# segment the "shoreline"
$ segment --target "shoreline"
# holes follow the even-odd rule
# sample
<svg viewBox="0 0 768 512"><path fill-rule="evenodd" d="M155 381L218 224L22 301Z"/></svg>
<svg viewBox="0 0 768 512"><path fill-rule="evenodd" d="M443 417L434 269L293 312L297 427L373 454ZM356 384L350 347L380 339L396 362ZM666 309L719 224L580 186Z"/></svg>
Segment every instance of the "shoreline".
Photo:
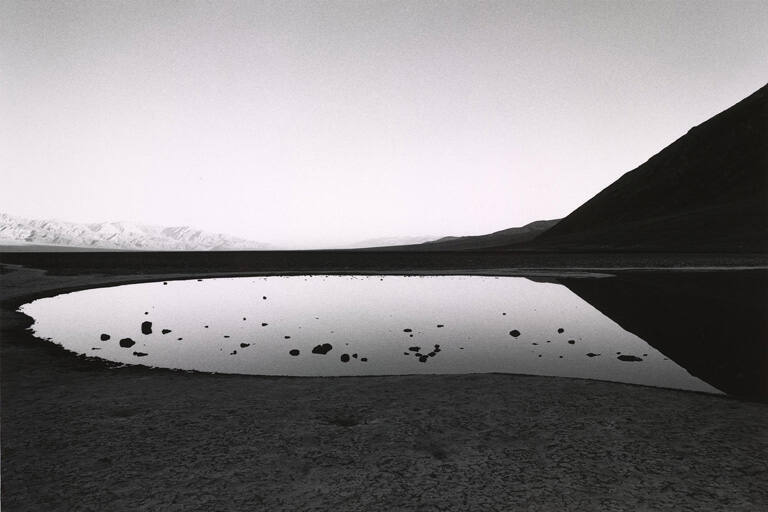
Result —
<svg viewBox="0 0 768 512"><path fill-rule="evenodd" d="M278 377L203 373L130 366L118 370L75 355L52 343L41 343L26 330L30 318L10 308L40 297L95 287L186 278L225 277L221 275L182 274L46 275L43 270L23 269L24 275L1 274L3 504L10 510L135 509L330 510L558 509L562 510L709 509L752 510L768 507L768 490L758 483L768 478L768 404L717 395L601 381L509 374L423 375L347 377Z"/></svg>

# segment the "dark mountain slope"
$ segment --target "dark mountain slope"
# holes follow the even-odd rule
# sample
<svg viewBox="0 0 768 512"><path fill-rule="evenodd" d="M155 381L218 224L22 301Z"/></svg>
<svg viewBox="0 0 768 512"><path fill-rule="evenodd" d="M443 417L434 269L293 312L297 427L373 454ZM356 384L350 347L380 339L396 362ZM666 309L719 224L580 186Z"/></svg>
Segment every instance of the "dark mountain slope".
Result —
<svg viewBox="0 0 768 512"><path fill-rule="evenodd" d="M764 86L749 97L698 126L637 168L627 173L540 236L528 247L540 250L724 251L729 252L768 251L768 86Z"/></svg>
<svg viewBox="0 0 768 512"><path fill-rule="evenodd" d="M532 240L557 223L560 219L535 221L520 227L511 228L484 235L453 237L447 237L415 246L420 250L466 250L491 249L514 244L520 244Z"/></svg>

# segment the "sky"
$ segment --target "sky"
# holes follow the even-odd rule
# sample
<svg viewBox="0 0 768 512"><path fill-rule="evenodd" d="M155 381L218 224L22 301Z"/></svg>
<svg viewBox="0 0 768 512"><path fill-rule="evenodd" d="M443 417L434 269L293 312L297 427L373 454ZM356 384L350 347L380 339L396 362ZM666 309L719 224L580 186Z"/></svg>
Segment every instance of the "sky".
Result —
<svg viewBox="0 0 768 512"><path fill-rule="evenodd" d="M21 216L82 222L125 221L164 225L188 225L288 248L337 247L377 237L481 234L565 215L700 123L752 93L768 81L768 10L763 1L583 1L271 1L4 1L0 3L0 211Z"/></svg>

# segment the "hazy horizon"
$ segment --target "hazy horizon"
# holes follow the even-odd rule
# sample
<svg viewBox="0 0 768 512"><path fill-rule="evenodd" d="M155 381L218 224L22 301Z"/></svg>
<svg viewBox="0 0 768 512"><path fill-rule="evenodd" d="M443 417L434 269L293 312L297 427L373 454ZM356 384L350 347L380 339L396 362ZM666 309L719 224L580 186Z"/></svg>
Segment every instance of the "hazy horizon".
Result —
<svg viewBox="0 0 768 512"><path fill-rule="evenodd" d="M215 2L5 2L0 7L0 156L2 168L1 211L17 216L77 222L121 221L159 225L187 225L283 247L314 248L342 246L376 238L484 234L542 219L560 218L697 125L764 86L768 72L768 12L762 2Z"/></svg>

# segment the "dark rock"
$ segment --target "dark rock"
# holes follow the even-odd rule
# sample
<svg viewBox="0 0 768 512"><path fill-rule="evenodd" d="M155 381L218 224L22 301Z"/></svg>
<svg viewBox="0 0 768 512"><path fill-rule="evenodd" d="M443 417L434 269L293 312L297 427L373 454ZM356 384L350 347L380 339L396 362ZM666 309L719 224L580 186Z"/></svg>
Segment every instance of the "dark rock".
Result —
<svg viewBox="0 0 768 512"><path fill-rule="evenodd" d="M575 340L571 339L569 339L568 342L568 344L572 344L571 345L575 344Z"/></svg>
<svg viewBox="0 0 768 512"><path fill-rule="evenodd" d="M230 338L230 336L228 335L224 335L223 338Z"/></svg>
<svg viewBox="0 0 768 512"><path fill-rule="evenodd" d="M263 327L267 326L268 324L269 323L262 322L261 325Z"/></svg>
<svg viewBox="0 0 768 512"><path fill-rule="evenodd" d="M511 330L509 333L510 336L515 337L515 338L520 336L521 333L517 330Z"/></svg>
<svg viewBox="0 0 768 512"><path fill-rule="evenodd" d="M167 285L168 283L167 282L163 282L163 285Z"/></svg>
<svg viewBox="0 0 768 512"><path fill-rule="evenodd" d="M561 334L564 333L564 329L563 328L559 328L558 327L557 332Z"/></svg>
<svg viewBox="0 0 768 512"><path fill-rule="evenodd" d="M312 351L313 354L319 354L324 355L328 353L328 352L332 350L332 345L328 343L325 343L318 345L313 348Z"/></svg>
<svg viewBox="0 0 768 512"><path fill-rule="evenodd" d="M439 328L443 328L444 326L444 324L437 324L437 326L435 327Z"/></svg>
<svg viewBox="0 0 768 512"><path fill-rule="evenodd" d="M428 353L427 355L430 357L435 357L436 353L436 352L433 351L433 352Z"/></svg>
<svg viewBox="0 0 768 512"><path fill-rule="evenodd" d="M413 331L412 330L411 328L406 328L402 330L404 331L403 332L409 333Z"/></svg>
<svg viewBox="0 0 768 512"><path fill-rule="evenodd" d="M348 363L350 359L350 356L347 354L342 354L340 358L341 362Z"/></svg>
<svg viewBox="0 0 768 512"><path fill-rule="evenodd" d="M638 362L643 361L642 358L637 357L633 355L622 355L618 356L619 360L627 362Z"/></svg>
<svg viewBox="0 0 768 512"><path fill-rule="evenodd" d="M587 353L586 356L591 358L592 357L600 356L600 354L598 354L590 352L591 353Z"/></svg>
<svg viewBox="0 0 768 512"><path fill-rule="evenodd" d="M285 338L283 339L289 339L292 337L288 335L287 335L283 337Z"/></svg>
<svg viewBox="0 0 768 512"><path fill-rule="evenodd" d="M363 357L359 360L362 362L367 362L368 360L368 358L367 357Z"/></svg>
<svg viewBox="0 0 768 512"><path fill-rule="evenodd" d="M420 347L418 346L411 346L410 348L409 346L409 351L415 352L419 352L420 351Z"/></svg>
<svg viewBox="0 0 768 512"><path fill-rule="evenodd" d="M127 348L129 348L135 344L135 340L134 342L131 338L124 338L119 341L119 343L120 347Z"/></svg>
<svg viewBox="0 0 768 512"><path fill-rule="evenodd" d="M102 341L106 341L110 339L110 335L108 334L101 334L100 336L100 340Z"/></svg>
<svg viewBox="0 0 768 512"><path fill-rule="evenodd" d="M357 353L353 353L352 356L355 360L356 359L358 358L358 354Z"/></svg>
<svg viewBox="0 0 768 512"><path fill-rule="evenodd" d="M143 357L148 355L147 353L141 352L133 352L133 355L137 357Z"/></svg>
<svg viewBox="0 0 768 512"><path fill-rule="evenodd" d="M143 321L141 325L141 330L142 334L147 335L151 334L152 332L152 322L147 321Z"/></svg>
<svg viewBox="0 0 768 512"><path fill-rule="evenodd" d="M248 343L240 343L240 347L242 348L246 348L247 347L251 345Z"/></svg>
<svg viewBox="0 0 768 512"><path fill-rule="evenodd" d="M265 296L261 297L264 299L262 300L267 300L267 297Z"/></svg>
<svg viewBox="0 0 768 512"><path fill-rule="evenodd" d="M423 363L426 363L428 359L428 356L421 356L420 358L419 356L419 361Z"/></svg>
<svg viewBox="0 0 768 512"><path fill-rule="evenodd" d="M184 338L180 337L176 339L179 341L184 340L182 339Z"/></svg>
<svg viewBox="0 0 768 512"><path fill-rule="evenodd" d="M233 350L230 354L231 355L235 355L237 354L237 350Z"/></svg>
<svg viewBox="0 0 768 512"><path fill-rule="evenodd" d="M298 356L300 353L301 352L297 349L293 349L289 351L289 354L292 356Z"/></svg>
<svg viewBox="0 0 768 512"><path fill-rule="evenodd" d="M167 334L172 332L172 330L168 329L162 329L162 334Z"/></svg>

